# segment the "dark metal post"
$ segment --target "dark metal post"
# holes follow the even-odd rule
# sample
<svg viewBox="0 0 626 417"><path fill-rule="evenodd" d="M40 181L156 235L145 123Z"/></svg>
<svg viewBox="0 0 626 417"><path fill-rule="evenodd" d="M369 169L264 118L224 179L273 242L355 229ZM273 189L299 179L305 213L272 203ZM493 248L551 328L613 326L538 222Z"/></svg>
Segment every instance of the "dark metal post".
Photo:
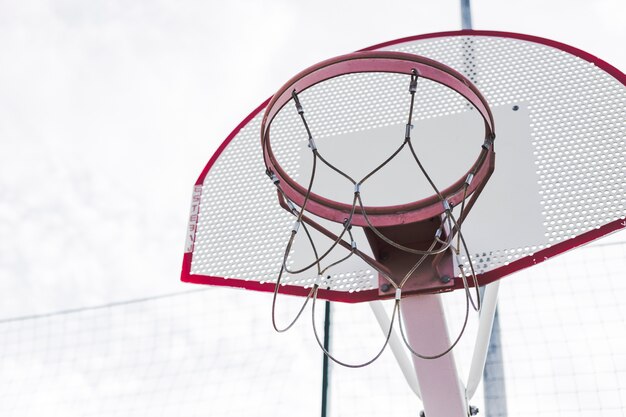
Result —
<svg viewBox="0 0 626 417"><path fill-rule="evenodd" d="M323 353L323 363L322 386L321 416L322 417L327 417L329 414L329 367L330 365L328 356ZM328 300L325 303L324 338L323 343L325 351L330 351L330 326L331 304Z"/></svg>
<svg viewBox="0 0 626 417"><path fill-rule="evenodd" d="M498 310L496 306L486 360L482 377L485 409L484 414L485 417L507 417L508 413L506 397L506 386L505 382L502 352L501 335ZM480 287L481 298L483 296L485 287Z"/></svg>
<svg viewBox="0 0 626 417"><path fill-rule="evenodd" d="M498 310L496 308L492 330L485 367L483 373L484 400L485 402L485 417L507 417L508 413L506 395L506 388L505 384L501 342Z"/></svg>
<svg viewBox="0 0 626 417"><path fill-rule="evenodd" d="M471 30L472 28L472 24L471 9L470 0L461 0L462 29L467 30Z"/></svg>

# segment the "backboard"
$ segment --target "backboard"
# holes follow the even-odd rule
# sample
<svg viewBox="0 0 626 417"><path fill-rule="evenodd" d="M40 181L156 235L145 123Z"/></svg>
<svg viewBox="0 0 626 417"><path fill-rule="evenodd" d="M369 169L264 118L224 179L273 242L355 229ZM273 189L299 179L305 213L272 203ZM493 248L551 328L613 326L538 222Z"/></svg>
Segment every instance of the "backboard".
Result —
<svg viewBox="0 0 626 417"><path fill-rule="evenodd" d="M366 48L372 51L393 51L417 55L443 64L466 76L486 99L495 124L495 170L462 227L480 284L485 284L626 227L626 76L610 65L582 51L550 40L517 34L477 31L459 31L406 38ZM268 99L242 121L212 156L194 186L182 273L182 281L273 292L294 217L279 205L276 189L266 174L260 131ZM340 161L344 171L359 176L394 151L393 137L404 137L407 106L407 75L381 72L339 76L311 86L299 94L317 147L328 149L334 161ZM412 132L419 141L417 152L436 182L447 185L462 177L475 160L483 140L485 125L475 105L445 86L426 79L419 79ZM410 158L400 156L362 187L369 206L403 205L431 194L427 180L406 173L414 170ZM272 139L276 157L290 177L306 182L312 170L309 145L297 111L291 103L278 110L272 125ZM392 297L381 291L377 272L360 258L353 257L333 268L318 297L337 301L356 302ZM348 205L353 185L336 178L336 171L319 169L314 192ZM318 276L313 272L283 276L281 293L306 296ZM306 239L299 239L289 251L288 264L296 267L309 263L313 255ZM467 261L462 257L454 260L456 269L450 282L436 292L462 288L459 264ZM328 236L313 230L310 237L322 248L332 245ZM316 217L316 221L336 233L341 224ZM368 242L364 230L354 228L355 240ZM342 257L341 253L328 257L329 264ZM358 249L374 256L363 244Z"/></svg>

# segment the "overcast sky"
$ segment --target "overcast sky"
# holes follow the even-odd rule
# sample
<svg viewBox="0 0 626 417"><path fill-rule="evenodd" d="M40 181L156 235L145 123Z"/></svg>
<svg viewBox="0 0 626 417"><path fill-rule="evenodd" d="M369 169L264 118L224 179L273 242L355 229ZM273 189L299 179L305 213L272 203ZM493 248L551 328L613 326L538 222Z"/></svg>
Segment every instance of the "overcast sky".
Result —
<svg viewBox="0 0 626 417"><path fill-rule="evenodd" d="M0 295L0 318L53 311L189 289L179 278L192 184L215 149L237 124L293 74L320 60L392 39L426 33L460 29L459 1L368 2L360 1L210 1L30 0L20 1L0 0ZM487 0L472 3L474 28L525 33L554 39L590 52L626 72L626 1L534 0L519 1Z"/></svg>

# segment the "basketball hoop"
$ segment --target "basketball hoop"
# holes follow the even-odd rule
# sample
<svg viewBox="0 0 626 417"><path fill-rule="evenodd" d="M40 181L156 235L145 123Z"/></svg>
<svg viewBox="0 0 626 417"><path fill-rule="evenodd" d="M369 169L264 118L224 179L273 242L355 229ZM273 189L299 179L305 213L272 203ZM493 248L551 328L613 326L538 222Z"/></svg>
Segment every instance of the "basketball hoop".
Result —
<svg viewBox="0 0 626 417"><path fill-rule="evenodd" d="M482 375L497 298L499 279L626 227L623 164L626 109L618 104L626 100L626 76L615 67L583 51L557 42L528 35L486 31L457 31L416 36L375 45L362 52L330 59L301 72L245 118L230 134L204 168L194 186L181 276L183 281L274 293L273 313L278 293L306 297L292 324L278 330L286 330L302 315L308 302L320 299L351 303L369 302L386 337L380 352L365 364L378 358L388 342L400 350L402 341L391 333L394 323L399 323L404 343L412 352L417 388L428 417L472 414L466 401L473 395ZM441 292L465 290L465 324L471 307L482 308L467 386L462 383L451 350L460 338L450 339ZM498 121L498 169L494 171L494 118ZM376 300L395 300L391 319ZM470 287L485 286L484 304L477 295L470 298Z"/></svg>
<svg viewBox="0 0 626 417"><path fill-rule="evenodd" d="M363 213L356 212L352 214L351 224L357 226L390 226L418 222L441 214L446 210L445 201L454 206L459 204L468 196L485 185L493 169L493 151L492 142L495 137L493 116L485 99L471 82L458 72L438 62L415 55L397 52L368 51L349 54L324 61L298 74L288 82L275 94L266 108L261 127L261 137L265 163L269 174L274 175L281 183L281 190L287 198L301 207L307 199L306 210L323 218L342 223L352 212L352 207L311 192L288 175L278 162L272 149L270 137L270 126L275 116L288 102L293 100L299 114L304 118L304 110L298 98L298 94L314 85L342 75L370 72L393 72L411 77L410 92L412 98L415 94L418 78L430 79L453 90L466 99L479 113L484 120L485 127L484 142L480 144L478 157L465 176L435 195L408 204L376 207L362 207ZM306 122L309 145L313 153L320 154ZM354 185L356 194L362 184L369 176L358 182L343 173L339 173ZM412 124L410 119L406 126L405 143L410 144ZM409 119L414 111L411 104Z"/></svg>
<svg viewBox="0 0 626 417"><path fill-rule="evenodd" d="M418 357L433 359L443 356L458 343L467 322L470 303L477 312L480 308L478 285L469 252L461 231L462 223L493 171L495 158L493 143L495 137L493 116L486 101L475 86L458 72L433 60L405 53L376 51L354 53L325 61L302 72L285 84L273 97L266 109L261 126L261 140L267 175L276 187L280 205L296 217L275 286L272 316L275 329L280 332L289 329L301 314L309 299L313 297L313 316L319 287L324 287L324 278L329 270L354 255L359 256L379 272L382 294L394 288L395 304L385 345L373 359L358 365L347 364L333 357L321 344L315 330L315 335L324 352L336 362L348 367L358 367L370 364L381 355L388 341L404 290L415 292L440 292L448 289L454 270L452 255L459 256L463 246L476 290L476 301L471 297L465 271L459 271L464 283L467 304L465 320L460 333L450 347L435 355L423 355L412 349L402 331L403 338L410 351ZM323 149L316 144L312 129L305 115L305 107L298 96L309 88L337 77L363 73L392 73L406 75L410 97L407 112L408 116L403 137L397 138L398 145L391 155L358 180L325 158ZM483 120L484 134L481 142L477 144L478 156L465 175L441 191L424 167L412 142L413 117L419 78L425 78L448 88L464 98ZM414 160L416 171L421 173L429 183L433 194L407 204L380 206L365 206L361 194L361 186L389 164L403 151L410 153ZM272 148L270 128L278 113L286 110L288 102L292 102L302 122L313 161L308 185L299 184L280 164ZM296 318L285 328L278 327L274 316L277 296L284 273L299 274L312 268L317 268L317 276ZM330 199L312 191L315 182L318 163L325 165L337 174L338 178L352 184L352 205ZM302 225L314 254L314 260L305 266L294 269L288 267L287 262L294 241ZM374 260L360 251L351 231L352 226L362 227L374 254ZM314 228L330 238L333 242L327 250L319 252L306 226ZM311 215L343 225L340 234L333 234L313 219ZM321 262L339 246L343 246L349 254L323 267ZM393 261L387 263L385 253L394 252ZM455 206L461 206L458 215L452 213ZM453 240L458 235L456 248ZM351 241L343 240L347 234Z"/></svg>

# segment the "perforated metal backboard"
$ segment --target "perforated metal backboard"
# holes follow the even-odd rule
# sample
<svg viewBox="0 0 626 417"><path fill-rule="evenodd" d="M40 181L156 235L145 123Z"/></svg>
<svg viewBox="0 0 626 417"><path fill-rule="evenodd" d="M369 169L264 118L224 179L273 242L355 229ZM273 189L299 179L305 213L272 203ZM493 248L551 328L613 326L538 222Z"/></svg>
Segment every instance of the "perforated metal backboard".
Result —
<svg viewBox="0 0 626 417"><path fill-rule="evenodd" d="M583 51L552 41L524 35L476 31L462 31L419 36L385 43L366 49L398 51L427 57L453 68L472 81L489 103L496 124L495 170L462 228L481 284L485 284L625 227L626 199L626 77L620 71ZM194 185L182 274L183 281L273 292L294 217L279 206L276 189L265 174L260 132L266 101L243 120L213 155ZM407 76L393 73L368 73L337 77L303 91L300 96L318 147L327 149L334 161L356 176L374 166L396 148L391 138L404 136L407 108ZM436 181L446 186L461 177L471 164L482 141L483 123L476 110L452 90L420 78L413 121L420 157ZM414 161L401 156L362 187L367 206L403 204L433 193L424 178L414 174ZM311 170L310 150L297 112L285 105L273 122L272 139L277 158L289 176L306 182ZM379 299L378 273L356 256L330 270L329 289L319 292L321 298L350 302ZM320 170L315 192L344 203L351 199L352 185L337 179L331 169ZM312 272L283 277L281 292L304 296L317 276ZM288 257L289 266L309 263L313 255L307 242L296 242ZM333 243L325 236L314 230L312 238L322 249ZM331 230L339 225L319 218L319 222ZM461 288L460 278L455 277L449 289ZM354 230L357 240L367 242L361 230ZM329 264L343 255L339 253L325 259Z"/></svg>

